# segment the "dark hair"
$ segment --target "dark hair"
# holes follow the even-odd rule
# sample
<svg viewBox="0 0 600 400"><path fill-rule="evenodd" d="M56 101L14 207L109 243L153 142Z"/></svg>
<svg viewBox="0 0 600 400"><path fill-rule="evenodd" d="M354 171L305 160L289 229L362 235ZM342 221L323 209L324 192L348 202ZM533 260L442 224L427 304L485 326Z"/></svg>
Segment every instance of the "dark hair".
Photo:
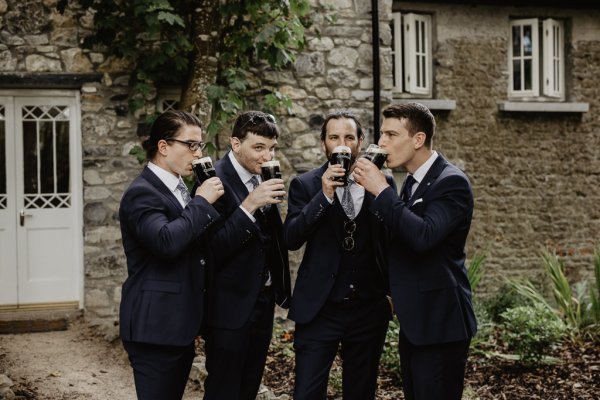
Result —
<svg viewBox="0 0 600 400"><path fill-rule="evenodd" d="M362 128L362 126L357 116L350 111L342 110L343 111L338 111L327 114L323 123L321 131L321 141L325 141L326 135L326 129L328 122L332 119L350 119L354 121L356 125L358 139L364 138L364 134Z"/></svg>
<svg viewBox="0 0 600 400"><path fill-rule="evenodd" d="M147 139L143 141L142 145L146 153L146 160L152 160L155 156L158 149L158 142L165 139L176 138L179 134L181 129L186 126L195 126L202 127L201 122L198 117L188 112L176 110L172 110L162 113L154 122L150 130L150 135Z"/></svg>
<svg viewBox="0 0 600 400"><path fill-rule="evenodd" d="M248 132L250 132L268 138L278 138L279 132L274 116L270 114L259 111L247 111L240 114L237 118L233 126L232 137L236 137L242 141L247 137Z"/></svg>
<svg viewBox="0 0 600 400"><path fill-rule="evenodd" d="M405 124L410 136L414 136L417 132L424 132L426 136L424 145L431 148L432 139L435 133L436 123L433 115L427 107L419 103L407 103L405 104L396 104L388 106L383 112L383 116L387 118L406 119Z"/></svg>

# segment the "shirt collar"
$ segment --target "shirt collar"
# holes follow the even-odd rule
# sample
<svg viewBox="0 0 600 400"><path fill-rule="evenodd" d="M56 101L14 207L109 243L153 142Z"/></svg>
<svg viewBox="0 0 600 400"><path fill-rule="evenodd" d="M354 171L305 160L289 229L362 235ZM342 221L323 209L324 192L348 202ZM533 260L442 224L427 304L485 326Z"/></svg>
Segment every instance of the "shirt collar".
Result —
<svg viewBox="0 0 600 400"><path fill-rule="evenodd" d="M168 188L173 192L175 191L178 184L181 178L182 177L177 177L172 174L161 167L151 162L148 162L147 166L163 183Z"/></svg>
<svg viewBox="0 0 600 400"><path fill-rule="evenodd" d="M229 153L230 162L231 161L233 166L240 178L244 184L247 184L250 179L255 175L250 172L241 165L235 157L232 150ZM260 178L259 181L260 183Z"/></svg>
<svg viewBox="0 0 600 400"><path fill-rule="evenodd" d="M434 150L429 158L416 170L414 174L412 174L413 178L415 179L418 184L423 180L428 171L431 167L437 158L438 157L438 153Z"/></svg>

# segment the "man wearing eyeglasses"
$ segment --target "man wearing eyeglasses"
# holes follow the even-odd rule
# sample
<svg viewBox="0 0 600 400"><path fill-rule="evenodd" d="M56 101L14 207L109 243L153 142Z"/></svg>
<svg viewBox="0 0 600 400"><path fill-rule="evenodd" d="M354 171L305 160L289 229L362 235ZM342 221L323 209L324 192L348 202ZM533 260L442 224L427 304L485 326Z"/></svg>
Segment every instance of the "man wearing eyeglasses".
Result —
<svg viewBox="0 0 600 400"><path fill-rule="evenodd" d="M273 159L279 131L273 116L257 111L248 111L239 115L234 124L230 140L231 150L214 166L225 187L225 195L215 203L215 207L224 218L222 222L213 232L212 248L215 260L210 290L206 334L206 366L208 374L205 383L205 400L255 400L260 385L272 334L275 303L287 309L290 298L290 283L288 255L282 240L282 220L277 206L286 193L282 179L273 179L263 182L260 176L262 163Z"/></svg>
<svg viewBox="0 0 600 400"><path fill-rule="evenodd" d="M192 200L182 177L192 175L192 160L202 156L202 132L200 120L194 115L183 111L166 111L153 122L149 137L143 143L148 164L123 194L119 210L122 241L127 261L128 276L123 285L120 308L120 335L133 369L137 398L141 400L182 398L195 353L194 340L199 335L205 312L206 270L209 258L207 229L220 218L213 205L223 194L223 185L218 177L210 178L194 191L196 195Z"/></svg>
<svg viewBox="0 0 600 400"><path fill-rule="evenodd" d="M386 296L387 286L386 272L379 256L378 245L381 224L367 212L373 197L349 178L347 187L334 178L344 176L342 165L326 163L320 167L299 176L292 181L290 186L287 217L284 226L284 236L289 250L296 250L306 243L305 253L299 269L289 314L296 324L294 344L296 355L294 400L325 399L330 368L341 344L340 355L343 362L343 399L348 400L367 400L375 398L377 371L391 312ZM353 114L343 111L327 115L322 127L321 143L328 160L336 146L344 145L350 147L352 162L358 156L364 137L360 122ZM393 179L387 178L389 185L394 186Z"/></svg>

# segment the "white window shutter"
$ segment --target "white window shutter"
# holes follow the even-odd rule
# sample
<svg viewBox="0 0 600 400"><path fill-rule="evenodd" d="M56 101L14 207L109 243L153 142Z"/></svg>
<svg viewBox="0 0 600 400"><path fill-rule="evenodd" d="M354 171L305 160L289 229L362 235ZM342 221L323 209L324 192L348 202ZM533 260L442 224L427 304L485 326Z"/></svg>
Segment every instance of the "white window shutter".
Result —
<svg viewBox="0 0 600 400"><path fill-rule="evenodd" d="M427 15L422 15L410 13L404 15L403 34L404 32L404 90L411 93L420 94L431 94L432 83L431 30L431 17Z"/></svg>
<svg viewBox="0 0 600 400"><path fill-rule="evenodd" d="M403 34L402 29L401 12L396 12L392 14L393 16L393 44L392 53L394 68L394 75L393 90L397 92L403 92L403 63L402 44L402 40Z"/></svg>
<svg viewBox="0 0 600 400"><path fill-rule="evenodd" d="M553 19L547 19L542 22L543 46L543 58L542 62L543 68L543 94L550 97L560 98L564 98L564 30L561 22Z"/></svg>

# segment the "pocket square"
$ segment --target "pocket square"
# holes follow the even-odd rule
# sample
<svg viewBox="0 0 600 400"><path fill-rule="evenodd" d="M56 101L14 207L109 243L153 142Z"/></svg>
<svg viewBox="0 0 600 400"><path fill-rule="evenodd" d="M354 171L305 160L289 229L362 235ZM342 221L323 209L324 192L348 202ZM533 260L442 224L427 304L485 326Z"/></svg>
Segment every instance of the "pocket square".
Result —
<svg viewBox="0 0 600 400"><path fill-rule="evenodd" d="M419 203L423 202L423 198L420 198L416 200L412 203L411 207Z"/></svg>

